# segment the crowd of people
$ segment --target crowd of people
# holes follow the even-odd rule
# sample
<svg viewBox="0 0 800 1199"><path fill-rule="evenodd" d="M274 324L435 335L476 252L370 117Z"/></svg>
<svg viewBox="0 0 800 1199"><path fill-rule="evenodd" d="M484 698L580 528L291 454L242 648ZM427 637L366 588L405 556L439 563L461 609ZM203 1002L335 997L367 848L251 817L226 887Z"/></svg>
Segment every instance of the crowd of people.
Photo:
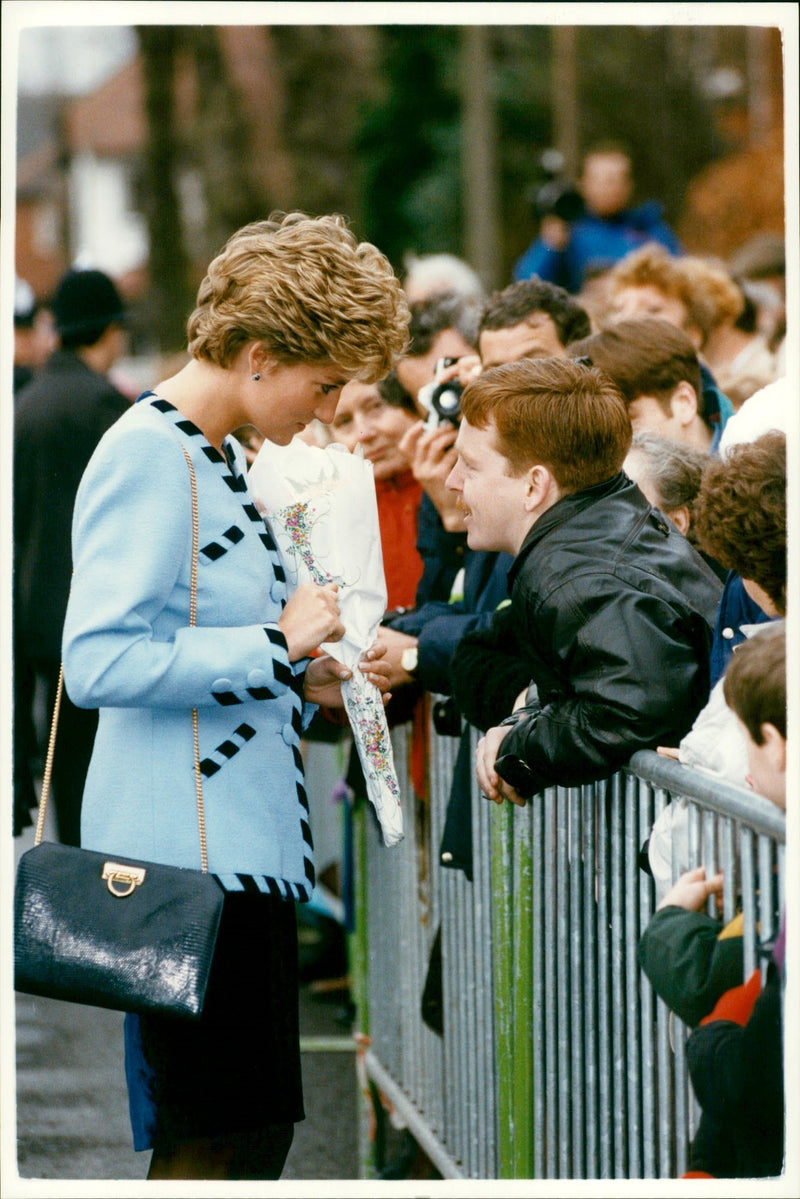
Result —
<svg viewBox="0 0 800 1199"><path fill-rule="evenodd" d="M343 635L335 586L287 592L274 544L248 499L247 469L262 437L284 444L295 436L361 448L374 469L388 608L365 670L386 693L389 724L413 721L411 780L425 794L424 695L436 696L436 730L459 740L440 850L440 866L472 875L472 778L488 801L525 805L551 784L576 785L608 777L638 749L654 749L786 804L786 434L790 418L782 296L765 294L723 262L686 254L653 206L630 210L631 159L610 143L588 153L581 178L585 209L574 223L550 215L506 287L487 295L470 266L448 254L411 258L400 281L377 248L357 242L339 218L276 217L239 230L210 265L189 324L186 364L133 401L109 377L124 347L125 302L102 271L68 271L52 300L54 350L21 370L15 401L14 516L14 834L30 825L41 755L41 696L50 709L63 656L66 692L51 780L60 840L181 865L193 864L190 708L198 708L218 768L208 770L210 867L227 889L212 1008L198 1028L180 1035L157 1018L127 1018L126 1050L136 1148L153 1148L152 1178L278 1177L302 1109L296 1021L295 901L307 899L316 881L301 758L322 718L346 738L338 686L344 674L318 647ZM673 803L655 825L639 859L652 878L658 909L640 944L640 962L656 990L689 1026L691 1079L704 1113L689 1167L710 1176L777 1174L783 1162L781 1000L784 922L765 987L750 979L743 999L741 947L702 910L724 882L695 869L674 880L686 813ZM198 628L188 630L189 481L181 451L195 459L204 543L214 547L200 574ZM354 753L346 776L351 795L366 794ZM270 947L269 961L250 971L254 935ZM168 806L153 783L166 779ZM470 727L481 732L474 760Z"/></svg>

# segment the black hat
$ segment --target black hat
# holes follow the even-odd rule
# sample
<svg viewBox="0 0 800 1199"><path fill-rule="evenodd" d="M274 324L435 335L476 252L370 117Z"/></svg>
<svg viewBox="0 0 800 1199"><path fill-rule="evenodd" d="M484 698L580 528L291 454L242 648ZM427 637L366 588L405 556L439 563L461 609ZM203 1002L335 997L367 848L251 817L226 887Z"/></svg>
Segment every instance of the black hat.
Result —
<svg viewBox="0 0 800 1199"><path fill-rule="evenodd" d="M112 279L102 271L94 269L70 269L62 278L58 285L51 304L56 331L64 342L75 344L93 344L111 323L124 324L126 311L124 303Z"/></svg>

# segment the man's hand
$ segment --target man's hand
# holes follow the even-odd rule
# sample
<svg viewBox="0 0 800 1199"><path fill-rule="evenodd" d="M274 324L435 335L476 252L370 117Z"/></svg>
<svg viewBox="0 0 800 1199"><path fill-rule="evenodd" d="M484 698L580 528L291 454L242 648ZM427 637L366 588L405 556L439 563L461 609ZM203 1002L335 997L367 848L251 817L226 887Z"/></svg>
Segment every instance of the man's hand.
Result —
<svg viewBox="0 0 800 1199"><path fill-rule="evenodd" d="M385 648L385 655L383 659L383 667L388 679L388 686L393 690L414 683L414 678L402 667L401 658L404 651L410 648L415 648L418 644L418 638L387 627L382 627L380 631L380 642Z"/></svg>
<svg viewBox="0 0 800 1199"><path fill-rule="evenodd" d="M457 494L445 488L445 482L457 460L453 447L457 434L457 428L448 422L431 430L421 421L411 426L399 444L400 451L408 459L412 472L435 506L447 532L461 532L464 528L463 516L459 508Z"/></svg>
<svg viewBox="0 0 800 1199"><path fill-rule="evenodd" d="M479 740L476 751L476 775L480 789L487 798L499 804L507 800L519 806L525 806L526 801L504 780L495 772L494 765L502 742L513 726L498 726L488 730L484 737Z"/></svg>
<svg viewBox="0 0 800 1199"><path fill-rule="evenodd" d="M304 697L307 702L330 708L343 708L343 699L341 693L341 682L348 679L353 675L351 670L328 655L324 655L309 661L304 678ZM391 698L385 648L379 639L371 646L359 663L359 668L369 681L380 690L385 707Z"/></svg>
<svg viewBox="0 0 800 1199"><path fill-rule="evenodd" d="M690 911L701 911L711 894L721 894L723 887L723 876L722 871L710 879L706 880L704 866L700 866L681 875L671 888L664 896L658 905L658 909L668 906L678 906Z"/></svg>

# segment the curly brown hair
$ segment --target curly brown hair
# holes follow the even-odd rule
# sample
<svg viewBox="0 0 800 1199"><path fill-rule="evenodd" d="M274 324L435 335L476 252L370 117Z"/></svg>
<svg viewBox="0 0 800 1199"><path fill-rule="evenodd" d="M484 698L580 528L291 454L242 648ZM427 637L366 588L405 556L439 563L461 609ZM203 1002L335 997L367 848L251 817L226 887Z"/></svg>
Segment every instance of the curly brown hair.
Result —
<svg viewBox="0 0 800 1199"><path fill-rule="evenodd" d="M722 565L762 588L782 615L786 610L787 555L786 472L786 435L778 431L770 431L752 442L733 445L724 458L712 459L706 467L693 512L693 524L698 541L702 548Z"/></svg>
<svg viewBox="0 0 800 1199"><path fill-rule="evenodd" d="M705 344L712 330L722 323L735 320L745 306L742 293L728 273L721 267L699 256L673 255L662 246L655 243L647 243L628 254L611 269L608 276L611 302L623 288L653 286L664 295L680 300L686 309L688 322L694 325Z"/></svg>

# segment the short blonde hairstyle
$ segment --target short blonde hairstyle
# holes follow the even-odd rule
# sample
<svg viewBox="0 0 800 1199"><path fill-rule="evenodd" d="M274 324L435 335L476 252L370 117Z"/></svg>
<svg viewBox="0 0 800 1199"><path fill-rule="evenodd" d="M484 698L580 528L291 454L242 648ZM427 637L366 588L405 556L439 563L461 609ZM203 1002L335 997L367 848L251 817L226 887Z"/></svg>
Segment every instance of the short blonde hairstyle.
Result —
<svg viewBox="0 0 800 1199"><path fill-rule="evenodd" d="M242 346L252 339L261 342L267 355L282 363L323 363L338 367L346 374L371 383L386 376L407 347L409 310L400 284L386 257L371 243L358 242L341 215L312 218L296 213L273 213L268 220L251 223L234 233L211 263L197 293L197 306L188 321L188 348L193 357L228 367Z"/></svg>
<svg viewBox="0 0 800 1199"><path fill-rule="evenodd" d="M610 299L623 288L653 286L665 295L681 301L687 310L688 320L699 330L704 342L718 325L737 319L745 305L740 289L724 269L696 256L673 256L666 249L655 243L649 243L625 256L610 272L608 278Z"/></svg>

